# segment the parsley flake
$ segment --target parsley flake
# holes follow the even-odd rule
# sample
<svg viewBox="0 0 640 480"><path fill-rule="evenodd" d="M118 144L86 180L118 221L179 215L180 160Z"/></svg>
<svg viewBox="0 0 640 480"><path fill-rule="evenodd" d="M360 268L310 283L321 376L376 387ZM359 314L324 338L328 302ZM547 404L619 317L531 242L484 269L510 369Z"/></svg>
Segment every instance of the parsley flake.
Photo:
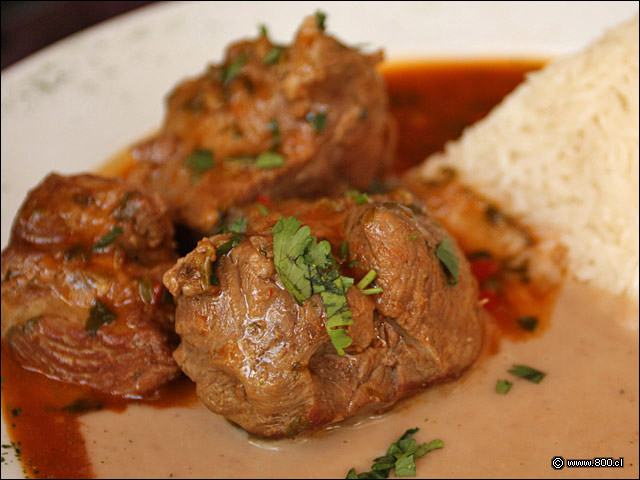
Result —
<svg viewBox="0 0 640 480"><path fill-rule="evenodd" d="M245 54L239 54L233 61L229 66L229 67L222 71L223 84L226 88L233 81L238 74L242 66L247 62L248 58Z"/></svg>
<svg viewBox="0 0 640 480"><path fill-rule="evenodd" d="M99 328L104 325L108 325L117 319L117 315L102 302L96 298L92 304L88 317L85 324L85 329L88 335L92 337L95 337Z"/></svg>
<svg viewBox="0 0 640 480"><path fill-rule="evenodd" d="M522 365L514 365L514 367L510 370L508 372L514 375L525 379L535 383L539 383L546 375L546 373L540 371L530 367Z"/></svg>
<svg viewBox="0 0 640 480"><path fill-rule="evenodd" d="M518 325L525 330L530 331L534 331L537 327L538 323L538 319L536 317L530 316L522 316L524 317L519 317L517 320Z"/></svg>
<svg viewBox="0 0 640 480"><path fill-rule="evenodd" d="M417 427L406 431L397 442L391 444L385 455L375 459L370 471L358 474L353 468L349 470L346 479L387 479L389 476L393 467L395 477L404 476L415 476L416 472L415 459L420 458L430 451L443 448L444 444L441 440L437 439L430 442L418 445L414 438L409 438L419 430Z"/></svg>
<svg viewBox="0 0 640 480"><path fill-rule="evenodd" d="M319 10L315 13L316 24L317 26L320 30L324 30L326 27L325 23L326 23L327 14L326 13Z"/></svg>
<svg viewBox="0 0 640 480"><path fill-rule="evenodd" d="M326 111L322 111L318 112L309 112L306 116L306 120L311 124L314 129L315 133L320 133L324 131L326 127L327 115Z"/></svg>
<svg viewBox="0 0 640 480"><path fill-rule="evenodd" d="M513 384L510 381L506 380L497 380L496 385L496 393L501 394L506 394L511 388Z"/></svg>
<svg viewBox="0 0 640 480"><path fill-rule="evenodd" d="M281 166L285 163L285 158L281 155L277 153L271 152L264 152L259 155L255 160L254 164L257 168L262 169L270 169L277 168Z"/></svg>
<svg viewBox="0 0 640 480"><path fill-rule="evenodd" d="M152 282L148 274L141 279L139 289L141 298L143 299L144 303L148 304L152 304L153 292Z"/></svg>
<svg viewBox="0 0 640 480"><path fill-rule="evenodd" d="M309 226L301 226L301 222L294 217L281 217L272 229L273 235L274 266L285 288L299 304L309 299L313 294L320 294L326 313L326 329L333 345L339 355L344 355L344 349L351 345L352 341L343 327L353 324L353 319L346 300L346 293L353 284L353 279L340 275L336 267L336 262L331 253L331 245L325 240L319 242L311 234Z"/></svg>
<svg viewBox="0 0 640 480"><path fill-rule="evenodd" d="M444 238L438 245L436 249L436 256L440 261L446 271L451 277L448 281L449 285L454 286L458 283L459 262L454 250L453 244L449 238Z"/></svg>
<svg viewBox="0 0 640 480"><path fill-rule="evenodd" d="M276 63L279 59L282 53L282 49L279 47L273 47L264 57L262 62L266 65L270 65Z"/></svg>
<svg viewBox="0 0 640 480"><path fill-rule="evenodd" d="M103 236L92 248L94 251L105 247L109 245L114 242L117 236L122 234L123 230L117 226L113 226L110 232Z"/></svg>
<svg viewBox="0 0 640 480"><path fill-rule="evenodd" d="M198 181L204 172L214 167L215 164L212 150L196 150L185 158L184 165L192 171L192 182Z"/></svg>

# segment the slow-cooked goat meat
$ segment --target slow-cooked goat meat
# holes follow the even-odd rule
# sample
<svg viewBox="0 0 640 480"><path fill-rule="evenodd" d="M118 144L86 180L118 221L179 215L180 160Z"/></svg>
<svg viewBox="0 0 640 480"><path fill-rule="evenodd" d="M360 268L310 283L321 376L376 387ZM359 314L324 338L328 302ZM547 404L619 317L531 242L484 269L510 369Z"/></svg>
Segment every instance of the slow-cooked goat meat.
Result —
<svg viewBox="0 0 640 480"><path fill-rule="evenodd" d="M349 186L365 189L386 169L395 145L395 127L388 111L387 93L382 79L374 67L382 58L382 52L366 55L345 46L326 34L318 19L311 17L305 20L292 46L274 45L265 34L253 41L244 41L231 45L222 64L210 67L202 76L183 82L170 94L165 122L160 134L131 150L136 163L128 179L158 192L167 201L173 220L207 234L216 233L219 220L230 206L250 202L259 195L278 197L297 197L335 193Z"/></svg>
<svg viewBox="0 0 640 480"><path fill-rule="evenodd" d="M164 283L177 300L176 329L182 340L174 355L184 372L196 382L198 396L209 409L223 415L255 435L278 438L328 425L359 414L383 411L400 399L435 383L458 377L474 360L481 346L483 334L475 281L460 249L428 212L407 194L400 192L386 196L326 199L311 203L292 201L270 205L266 216L253 206L244 210L248 222L245 233L226 233L203 239L195 250L182 259L164 277ZM324 237L331 243L333 268L356 281L344 295L354 323L345 327L351 342L340 356L326 328L328 316L334 319L336 303L327 305L321 292L298 304L283 282L274 263L280 244L274 249L275 234L270 229L282 216L294 215L320 239ZM441 260L443 244L457 260L458 274L449 270ZM292 261L303 268L314 261L317 250L312 249ZM374 286L356 285L372 270L377 273Z"/></svg>
<svg viewBox="0 0 640 480"><path fill-rule="evenodd" d="M174 305L166 291L163 300L162 274L174 264L173 229L161 201L120 180L84 175L68 177L51 174L29 194L15 219L9 245L2 253L1 328L2 338L24 366L63 381L87 385L106 393L134 396L150 393L179 373L179 368L171 356L176 342L173 330Z"/></svg>

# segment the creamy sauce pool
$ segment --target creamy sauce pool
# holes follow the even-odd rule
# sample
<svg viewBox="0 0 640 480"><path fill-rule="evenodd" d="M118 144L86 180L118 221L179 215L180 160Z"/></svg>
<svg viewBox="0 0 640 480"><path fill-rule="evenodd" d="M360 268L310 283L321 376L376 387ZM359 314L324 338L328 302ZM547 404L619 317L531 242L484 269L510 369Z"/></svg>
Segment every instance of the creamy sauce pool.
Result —
<svg viewBox="0 0 640 480"><path fill-rule="evenodd" d="M71 457L51 458L52 467L26 468L34 476L66 476L73 473L81 477L184 477L343 478L352 466L359 472L369 470L373 459L379 456L408 428L420 427L415 439L422 443L439 437L446 446L416 461L418 477L609 476L638 477L638 355L637 306L569 281L563 288L553 314L544 331L512 341L488 342L483 357L458 381L433 387L381 416L325 431L301 440L259 441L210 412L196 400L191 382L182 383L159 401L127 404L104 399L106 410L81 415L78 422L62 415L40 415L55 428L56 418L68 424ZM429 154L441 148L445 141L457 137L465 126L482 118L500 99L522 80L524 73L542 65L538 62L484 62L447 64L413 64L383 68L390 92L392 112L400 127L397 173L422 160ZM624 457L625 469L551 469L550 460L558 454L565 458ZM15 440L28 433L34 446L39 433L58 447L61 439L54 440L34 422L28 430L20 418L12 419L4 391L5 420L16 423ZM540 384L533 384L506 373L515 364L529 365L548 373ZM57 382L48 381L56 403L65 404L83 393L76 387L61 388ZM125 153L99 170L103 175L121 174L131 160ZM515 383L507 396L494 393L496 380L505 378ZM23 447L25 463L32 461L29 449ZM67 470L59 468L66 461L78 462ZM3 351L3 377L7 362Z"/></svg>
<svg viewBox="0 0 640 480"><path fill-rule="evenodd" d="M277 478L343 478L352 466L359 472L369 470L373 459L384 454L389 445L410 427L421 428L415 437L420 442L441 438L445 447L416 460L417 477L538 477L542 478L609 477L638 477L638 334L619 323L637 319L637 307L601 292L567 281L560 295L549 328L541 337L525 342L504 341L498 354L481 359L458 381L433 387L377 418L363 421L358 426L343 426L302 440L252 441L245 432L234 427L199 404L164 410L132 406L122 413L99 412L83 416L81 427L87 441L88 451L98 477L121 477L144 476L158 477ZM571 459L602 457L624 457L624 468L574 469L553 470L549 463L556 454ZM506 372L515 364L526 364L546 372L547 376L538 385L516 378ZM496 379L510 379L514 384L507 396L495 394Z"/></svg>

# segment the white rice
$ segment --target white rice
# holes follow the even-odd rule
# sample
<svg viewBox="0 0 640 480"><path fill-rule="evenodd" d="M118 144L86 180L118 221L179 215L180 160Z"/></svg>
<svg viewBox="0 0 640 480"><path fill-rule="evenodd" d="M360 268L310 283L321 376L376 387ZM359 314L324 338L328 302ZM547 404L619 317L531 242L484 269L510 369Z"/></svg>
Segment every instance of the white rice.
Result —
<svg viewBox="0 0 640 480"><path fill-rule="evenodd" d="M448 144L444 153L430 157L419 172L427 178L434 176L441 166L450 166L459 171L461 180L497 203L507 212L519 218L542 235L558 235L560 241L569 247L569 271L577 279L638 302L639 254L639 24L636 18L608 32L603 38L577 54L554 60L539 72L533 73L482 121L467 129L459 140Z"/></svg>

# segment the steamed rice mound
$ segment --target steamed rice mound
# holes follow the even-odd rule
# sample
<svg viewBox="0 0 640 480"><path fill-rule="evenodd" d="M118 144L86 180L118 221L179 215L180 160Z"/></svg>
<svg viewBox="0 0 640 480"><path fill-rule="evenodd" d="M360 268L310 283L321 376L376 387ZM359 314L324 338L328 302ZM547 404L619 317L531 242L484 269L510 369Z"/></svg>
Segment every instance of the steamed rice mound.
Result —
<svg viewBox="0 0 640 480"><path fill-rule="evenodd" d="M569 247L569 273L579 280L638 301L639 211L638 167L639 163L639 26L638 17L610 31L600 40L579 53L553 61L541 71L534 73L483 120L466 130L460 139L447 145L443 154L437 154L428 159L419 171L424 178L433 178L444 165L458 170L460 180L499 204L501 208L531 226L544 238L556 238Z"/></svg>

